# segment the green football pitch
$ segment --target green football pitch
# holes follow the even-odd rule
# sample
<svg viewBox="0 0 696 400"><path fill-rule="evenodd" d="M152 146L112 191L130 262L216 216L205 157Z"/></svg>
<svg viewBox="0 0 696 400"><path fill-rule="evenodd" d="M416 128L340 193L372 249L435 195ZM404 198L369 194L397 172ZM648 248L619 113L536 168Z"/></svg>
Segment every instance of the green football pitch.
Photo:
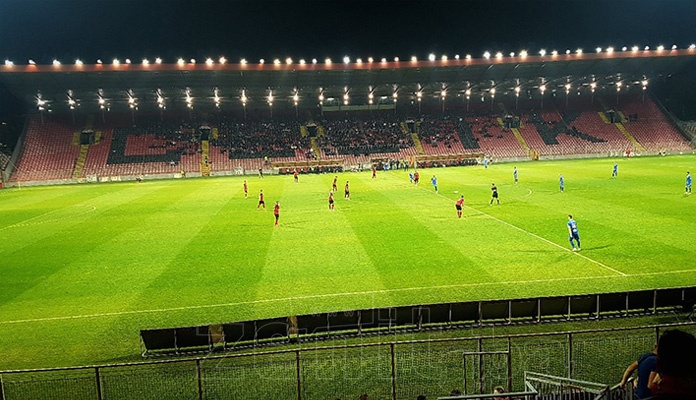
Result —
<svg viewBox="0 0 696 400"><path fill-rule="evenodd" d="M196 325L332 311L415 304L603 292L696 285L696 197L683 194L686 170L696 171L696 156L674 156L659 158L605 159L541 162L421 170L421 185L410 184L406 170L379 171L375 180L370 173L339 173L335 211L329 211L327 198L334 175L301 175L297 184L291 176L209 178L9 189L0 191L0 369L77 365L133 360L139 355L139 329ZM566 224L569 213L578 221L583 251L571 252ZM489 205L491 183L498 185L501 204ZM454 203L461 193L466 200L462 219L457 218ZM280 226L274 227L273 202L281 203ZM265 192L267 210L256 210L259 189ZM343 185L350 180L351 199L343 200ZM619 163L619 178L610 178L613 162ZM433 173L438 177L439 193L429 184ZM249 183L249 198L243 198L242 179ZM559 191L559 173L565 176L565 193ZM519 184L513 184L513 165L519 169Z"/></svg>

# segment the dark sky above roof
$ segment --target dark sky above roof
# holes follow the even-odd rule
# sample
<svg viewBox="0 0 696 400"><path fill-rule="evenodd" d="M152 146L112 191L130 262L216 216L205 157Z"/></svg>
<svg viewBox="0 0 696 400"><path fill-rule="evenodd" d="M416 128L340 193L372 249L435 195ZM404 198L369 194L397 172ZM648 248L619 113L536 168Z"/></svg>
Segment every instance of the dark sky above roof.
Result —
<svg viewBox="0 0 696 400"><path fill-rule="evenodd" d="M525 49L535 52L542 48L563 50L581 47L589 51L597 46L672 45L687 46L696 40L696 0L521 0L397 1L375 0L350 1L342 0L303 1L259 0L250 1L234 0L0 0L0 58L24 64L29 58L48 64L54 57L69 62L78 57L91 64L97 59L163 57L166 62L174 62L178 57L197 58L225 56L235 63L243 56L254 62L260 58L341 58L344 54L353 57L409 57L412 53L424 58L431 52L453 55L470 53L478 58L484 50L510 52Z"/></svg>

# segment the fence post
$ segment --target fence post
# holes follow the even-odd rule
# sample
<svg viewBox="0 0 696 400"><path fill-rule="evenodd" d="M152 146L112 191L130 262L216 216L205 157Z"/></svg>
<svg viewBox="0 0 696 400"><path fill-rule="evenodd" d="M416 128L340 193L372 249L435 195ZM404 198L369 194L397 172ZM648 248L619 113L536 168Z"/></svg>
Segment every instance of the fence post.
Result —
<svg viewBox="0 0 696 400"><path fill-rule="evenodd" d="M479 393L482 394L484 393L484 379L483 356L482 351L483 353L483 340L480 336L477 341L478 343L478 350L479 356L478 354L479 362Z"/></svg>
<svg viewBox="0 0 696 400"><path fill-rule="evenodd" d="M573 374L573 353L572 348L573 342L572 337L572 333L569 332L567 335L568 357L568 378L572 380Z"/></svg>
<svg viewBox="0 0 696 400"><path fill-rule="evenodd" d="M203 398L202 376L201 370L200 359L197 358L196 361L197 378L198 384L198 396L199 400L202 400Z"/></svg>
<svg viewBox="0 0 696 400"><path fill-rule="evenodd" d="M511 338L509 335L507 338L507 353L508 351L507 358L507 390L511 392L513 392L513 384L512 371L511 348Z"/></svg>
<svg viewBox="0 0 696 400"><path fill-rule="evenodd" d="M95 367L95 374L96 384L97 398L98 400L102 400L103 396L102 393L100 375L100 371L99 367Z"/></svg>
<svg viewBox="0 0 696 400"><path fill-rule="evenodd" d="M300 400L302 399L301 390L301 379L300 358L300 351L299 349L295 351L296 355L296 368L297 390L297 399Z"/></svg>
<svg viewBox="0 0 696 400"><path fill-rule="evenodd" d="M395 356L394 343L390 343L391 361L391 370L392 392L392 400L396 400L396 387L395 366Z"/></svg>
<svg viewBox="0 0 696 400"><path fill-rule="evenodd" d="M4 383L2 378L2 374L0 374L0 400L5 400L4 391Z"/></svg>

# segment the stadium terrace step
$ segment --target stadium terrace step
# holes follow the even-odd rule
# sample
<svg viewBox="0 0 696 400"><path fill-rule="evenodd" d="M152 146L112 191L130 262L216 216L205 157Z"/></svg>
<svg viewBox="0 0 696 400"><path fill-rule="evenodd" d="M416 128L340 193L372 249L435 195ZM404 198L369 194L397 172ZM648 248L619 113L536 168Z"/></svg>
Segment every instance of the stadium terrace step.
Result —
<svg viewBox="0 0 696 400"><path fill-rule="evenodd" d="M88 151L90 147L89 145L81 145L79 154L72 174L72 178L75 179L82 177L82 172L83 172Z"/></svg>
<svg viewBox="0 0 696 400"><path fill-rule="evenodd" d="M634 136L629 133L622 123L616 123L614 124L623 135L633 144L634 148L640 151L644 151L646 150L644 146L639 143Z"/></svg>
<svg viewBox="0 0 696 400"><path fill-rule="evenodd" d="M423 147L417 134L413 133L415 134L411 134L411 136L418 154L420 155L424 155L425 153Z"/></svg>
<svg viewBox="0 0 696 400"><path fill-rule="evenodd" d="M310 139L311 147L315 156L318 160L321 159L321 149L318 143L316 137L311 137Z"/></svg>

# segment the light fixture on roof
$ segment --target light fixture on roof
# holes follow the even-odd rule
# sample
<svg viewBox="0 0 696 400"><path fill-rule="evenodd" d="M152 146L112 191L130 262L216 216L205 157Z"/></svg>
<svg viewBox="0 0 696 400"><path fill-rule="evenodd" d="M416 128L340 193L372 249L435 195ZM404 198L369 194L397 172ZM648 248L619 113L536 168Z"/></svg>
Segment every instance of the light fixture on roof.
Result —
<svg viewBox="0 0 696 400"><path fill-rule="evenodd" d="M227 59L223 56L222 55L219 59L219 63L221 64L225 64L227 61Z"/></svg>
<svg viewBox="0 0 696 400"><path fill-rule="evenodd" d="M315 58L312 59L312 64L317 64L318 62L319 61Z"/></svg>
<svg viewBox="0 0 696 400"><path fill-rule="evenodd" d="M349 64L350 62L350 58L348 56L344 56L343 59L344 64Z"/></svg>
<svg viewBox="0 0 696 400"><path fill-rule="evenodd" d="M31 59L29 59L28 62L29 65L35 65L35 61Z"/></svg>
<svg viewBox="0 0 696 400"><path fill-rule="evenodd" d="M96 62L98 65L102 65L103 63L101 59L97 59Z"/></svg>
<svg viewBox="0 0 696 400"><path fill-rule="evenodd" d="M259 64L261 65L265 64L265 58L264 60L263 58L259 60Z"/></svg>
<svg viewBox="0 0 696 400"><path fill-rule="evenodd" d="M645 46L644 49L646 51L650 50L650 46Z"/></svg>
<svg viewBox="0 0 696 400"><path fill-rule="evenodd" d="M162 63L162 59L159 57L158 56L155 60L156 65L157 64L161 64Z"/></svg>
<svg viewBox="0 0 696 400"><path fill-rule="evenodd" d="M576 54L578 55L582 55L583 51L581 48L579 48L576 50Z"/></svg>
<svg viewBox="0 0 696 400"><path fill-rule="evenodd" d="M503 57L502 51L501 53L500 51L496 53L496 58L498 59L502 59Z"/></svg>
<svg viewBox="0 0 696 400"><path fill-rule="evenodd" d="M465 57L466 60L471 60L472 56L470 54L466 54Z"/></svg>
<svg viewBox="0 0 696 400"><path fill-rule="evenodd" d="M208 65L213 65L214 62L213 62L212 58L207 58L205 62L207 66Z"/></svg>
<svg viewBox="0 0 696 400"><path fill-rule="evenodd" d="M243 57L240 61L240 64L243 65L247 65L248 61L244 58Z"/></svg>
<svg viewBox="0 0 696 400"><path fill-rule="evenodd" d="M627 51L628 48L625 46L623 46L622 49L622 51L625 51L623 52Z"/></svg>
<svg viewBox="0 0 696 400"><path fill-rule="evenodd" d="M677 48L677 45L675 44L673 45L672 45L671 49L674 50L678 49Z"/></svg>
<svg viewBox="0 0 696 400"><path fill-rule="evenodd" d="M441 61L446 61L448 60L448 56L446 55L442 55L441 57Z"/></svg>
<svg viewBox="0 0 696 400"><path fill-rule="evenodd" d="M291 65L293 62L292 58L291 57L287 57L285 61L287 65Z"/></svg>
<svg viewBox="0 0 696 400"><path fill-rule="evenodd" d="M300 65L306 65L306 60L304 59L300 59L299 62Z"/></svg>
<svg viewBox="0 0 696 400"><path fill-rule="evenodd" d="M374 58L370 56L369 58L368 56L368 63L372 63L374 62Z"/></svg>
<svg viewBox="0 0 696 400"><path fill-rule="evenodd" d="M689 47L690 50L692 50L696 49L696 44L691 44Z"/></svg>
<svg viewBox="0 0 696 400"><path fill-rule="evenodd" d="M410 56L412 57L410 58L411 62L417 62L417 58L414 54L414 56Z"/></svg>
<svg viewBox="0 0 696 400"><path fill-rule="evenodd" d="M387 61L387 59L383 57L382 59L381 57L381 63L386 63Z"/></svg>
<svg viewBox="0 0 696 400"><path fill-rule="evenodd" d="M634 45L633 47L632 45L631 51L636 52L639 50L639 47Z"/></svg>
<svg viewBox="0 0 696 400"><path fill-rule="evenodd" d="M608 47L607 46L606 51L608 54L612 54L614 52L614 48L612 47Z"/></svg>
<svg viewBox="0 0 696 400"><path fill-rule="evenodd" d="M59 66L61 65L60 61L59 61L56 59L54 59L52 63L53 66Z"/></svg>
<svg viewBox="0 0 696 400"><path fill-rule="evenodd" d="M332 64L332 60L331 59L327 57L324 61L326 65L330 65Z"/></svg>
<svg viewBox="0 0 696 400"><path fill-rule="evenodd" d="M460 59L460 55L458 54L456 54L454 58L456 59L454 60L459 60Z"/></svg>
<svg viewBox="0 0 696 400"><path fill-rule="evenodd" d="M112 64L115 66L119 66L120 64L120 60L119 60L115 58L112 60Z"/></svg>
<svg viewBox="0 0 696 400"><path fill-rule="evenodd" d="M397 56L398 57L394 57L394 62L399 62L400 60L401 59Z"/></svg>
<svg viewBox="0 0 696 400"><path fill-rule="evenodd" d="M551 56L556 56L558 55L558 51L557 50L553 50L551 54L553 55Z"/></svg>
<svg viewBox="0 0 696 400"><path fill-rule="evenodd" d="M356 61L357 64L362 64L363 62L362 58L357 58Z"/></svg>
<svg viewBox="0 0 696 400"><path fill-rule="evenodd" d="M430 53L428 57L428 60L432 62L433 60L434 62L436 58L435 54L431 53Z"/></svg>
<svg viewBox="0 0 696 400"><path fill-rule="evenodd" d="M9 67L14 66L14 63L13 62L9 60L5 60L4 63L4 65Z"/></svg>
<svg viewBox="0 0 696 400"><path fill-rule="evenodd" d="M657 51L662 51L664 50L664 46L663 45L659 45L657 48Z"/></svg>
<svg viewBox="0 0 696 400"><path fill-rule="evenodd" d="M483 54L483 57L486 59L490 59L491 55L489 51L485 51Z"/></svg>
<svg viewBox="0 0 696 400"><path fill-rule="evenodd" d="M279 65L281 64L280 60L276 58L275 60L274 58L273 64L275 65Z"/></svg>
<svg viewBox="0 0 696 400"><path fill-rule="evenodd" d="M546 51L545 49L541 49L539 52L539 55L543 57L544 56L546 55ZM523 50L524 56L526 56L526 51ZM521 54L522 56L522 53Z"/></svg>
<svg viewBox="0 0 696 400"><path fill-rule="evenodd" d="M177 64L181 66L185 64L185 62L183 58L179 58L177 61Z"/></svg>
<svg viewBox="0 0 696 400"><path fill-rule="evenodd" d="M602 52L602 48L601 47L597 47L596 50L597 53L601 53Z"/></svg>
<svg viewBox="0 0 696 400"><path fill-rule="evenodd" d="M78 66L83 66L84 64L80 59L76 59L75 61L75 65ZM6 64L7 66L7 61Z"/></svg>
<svg viewBox="0 0 696 400"><path fill-rule="evenodd" d="M142 62L142 64L146 66L150 64L149 60L147 59L143 59Z"/></svg>
<svg viewBox="0 0 696 400"><path fill-rule="evenodd" d="M127 64L131 64L131 60L128 58L126 59L125 60L126 65Z"/></svg>
<svg viewBox="0 0 696 400"><path fill-rule="evenodd" d="M192 58L191 60L190 58L190 63L192 64L196 64L196 60Z"/></svg>
<svg viewBox="0 0 696 400"><path fill-rule="evenodd" d="M565 53L567 54L565 55L569 55L571 52L570 48L569 50L568 48Z"/></svg>

